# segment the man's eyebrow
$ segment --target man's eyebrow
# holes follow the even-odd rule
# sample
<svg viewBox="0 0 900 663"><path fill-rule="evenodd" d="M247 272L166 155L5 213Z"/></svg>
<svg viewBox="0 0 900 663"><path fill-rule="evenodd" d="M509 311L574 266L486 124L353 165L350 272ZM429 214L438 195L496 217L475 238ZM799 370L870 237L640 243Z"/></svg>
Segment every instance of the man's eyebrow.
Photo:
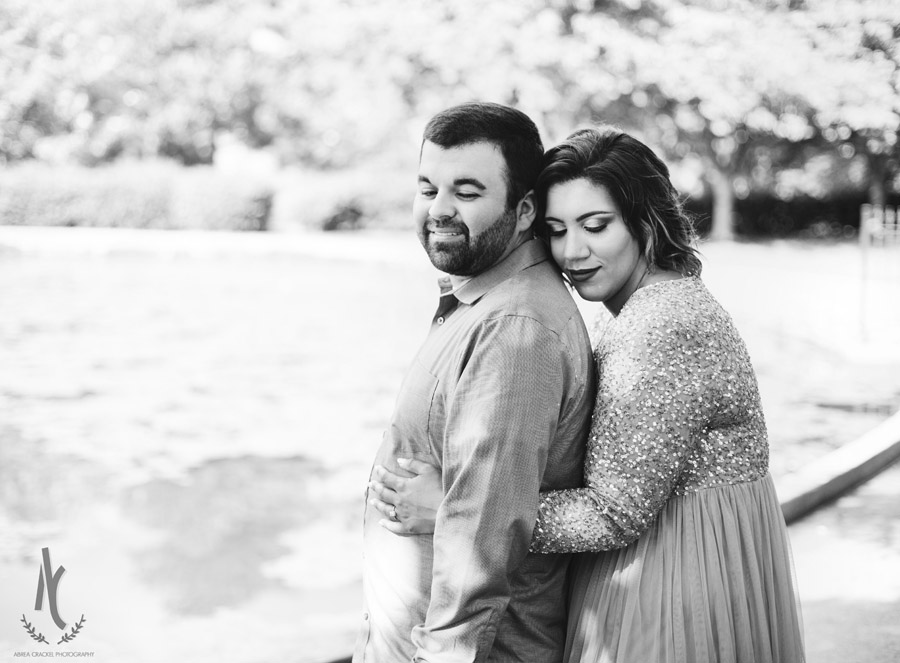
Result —
<svg viewBox="0 0 900 663"><path fill-rule="evenodd" d="M474 186L481 191L485 191L487 188L481 181L475 178L467 177L455 179L453 183L455 187L460 187L466 185ZM418 183L431 185L430 179L423 175L418 175Z"/></svg>
<svg viewBox="0 0 900 663"><path fill-rule="evenodd" d="M465 185L469 185L473 186L482 191L484 191L488 188L481 182L475 178L461 178L454 180L454 185L458 187Z"/></svg>

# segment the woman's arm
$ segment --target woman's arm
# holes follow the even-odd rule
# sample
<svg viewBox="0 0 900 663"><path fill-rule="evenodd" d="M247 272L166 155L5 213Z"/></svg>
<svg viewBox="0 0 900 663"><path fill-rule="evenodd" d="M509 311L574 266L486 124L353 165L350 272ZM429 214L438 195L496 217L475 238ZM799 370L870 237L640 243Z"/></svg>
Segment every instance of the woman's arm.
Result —
<svg viewBox="0 0 900 663"><path fill-rule="evenodd" d="M609 356L598 359L600 381L585 462L584 488L543 493L531 548L533 552L549 553L600 551L627 546L648 529L672 493L696 443L697 433L708 423L715 408L715 383L708 345L716 340L694 328L690 317L672 319L657 319L634 331L627 330L611 343Z"/></svg>
<svg viewBox="0 0 900 663"><path fill-rule="evenodd" d="M648 529L669 498L694 448L697 433L709 422L717 408L716 395L720 388L712 358L718 356L716 335L696 329L689 320L660 320L613 343L613 352L599 366L600 381L585 463L584 488L543 492L530 550L542 553L599 551L627 546ZM383 468L374 468L372 489L376 497L370 501L386 518L380 524L399 535L434 532L434 514L442 498L439 471L424 463L411 459L406 469L415 475L411 478L400 477Z"/></svg>

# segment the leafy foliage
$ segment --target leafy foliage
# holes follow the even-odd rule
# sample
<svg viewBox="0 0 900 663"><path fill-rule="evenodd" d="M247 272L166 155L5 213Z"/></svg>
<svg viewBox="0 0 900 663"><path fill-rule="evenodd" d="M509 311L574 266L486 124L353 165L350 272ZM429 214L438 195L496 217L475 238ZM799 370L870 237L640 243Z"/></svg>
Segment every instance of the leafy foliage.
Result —
<svg viewBox="0 0 900 663"><path fill-rule="evenodd" d="M730 197L748 187L776 187L778 169L809 153L828 154L835 165L856 156L868 182L891 190L897 177L900 115L900 20L891 0L495 0L329 0L161 0L157 2L9 0L0 7L0 77L5 87L0 106L0 160L11 162L35 157L48 162L98 164L125 157L169 156L186 164L211 163L223 134L277 154L283 163L344 168L387 152L413 153L425 119L441 108L472 97L514 104L535 118L550 143L559 140L577 125L602 121L620 124L656 146L682 172L699 174L718 196Z"/></svg>

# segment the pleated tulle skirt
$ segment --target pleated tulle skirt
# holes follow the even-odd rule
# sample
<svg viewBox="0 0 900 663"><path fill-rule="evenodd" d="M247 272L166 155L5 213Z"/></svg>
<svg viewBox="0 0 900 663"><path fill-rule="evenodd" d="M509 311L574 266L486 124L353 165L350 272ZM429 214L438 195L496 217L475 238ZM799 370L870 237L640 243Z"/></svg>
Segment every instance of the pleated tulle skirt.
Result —
<svg viewBox="0 0 900 663"><path fill-rule="evenodd" d="M707 489L670 499L653 527L628 547L611 552L577 555L572 568L570 613L565 660L569 663L798 663L805 660L800 609L785 523L770 475L756 481Z"/></svg>

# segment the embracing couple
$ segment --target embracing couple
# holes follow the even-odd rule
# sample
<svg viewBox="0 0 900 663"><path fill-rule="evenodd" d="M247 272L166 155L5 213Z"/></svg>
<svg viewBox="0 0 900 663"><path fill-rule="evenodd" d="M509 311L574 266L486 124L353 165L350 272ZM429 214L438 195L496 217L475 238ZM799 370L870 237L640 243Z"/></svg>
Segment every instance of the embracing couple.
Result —
<svg viewBox="0 0 900 663"><path fill-rule="evenodd" d="M421 147L414 218L419 237L433 265L446 274L429 333L404 380L369 483L364 521L364 610L353 663L447 662L798 663L804 660L801 623L785 525L769 472L767 436L756 380L745 346L728 315L704 287L690 219L684 214L664 163L634 137L608 128L581 130L545 153L536 126L523 113L497 104L469 103L440 112L427 125ZM570 289L586 300L603 303L609 314L593 348Z"/></svg>

